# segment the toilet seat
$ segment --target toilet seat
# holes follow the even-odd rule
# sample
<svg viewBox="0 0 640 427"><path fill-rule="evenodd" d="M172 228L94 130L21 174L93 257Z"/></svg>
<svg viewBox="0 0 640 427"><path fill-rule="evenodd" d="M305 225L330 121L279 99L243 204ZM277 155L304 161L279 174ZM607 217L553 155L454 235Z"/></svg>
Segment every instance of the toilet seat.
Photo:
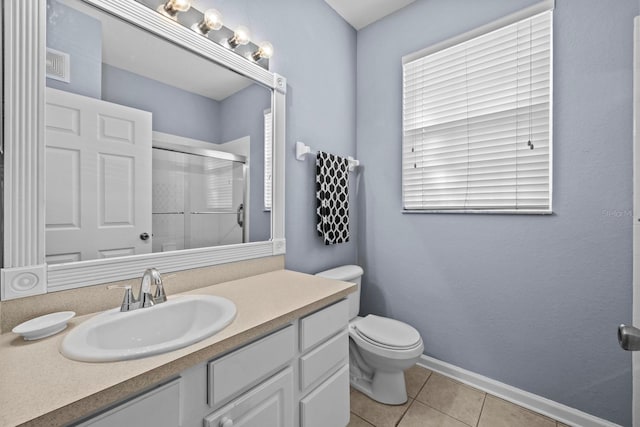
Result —
<svg viewBox="0 0 640 427"><path fill-rule="evenodd" d="M403 360L410 359L417 357L423 353L424 347L422 340L421 340L413 347L405 349L391 348L374 343L370 340L363 337L357 332L354 326L349 326L349 336L355 343L358 348L362 350L365 350L380 357L391 360Z"/></svg>
<svg viewBox="0 0 640 427"><path fill-rule="evenodd" d="M395 351L410 350L420 345L420 342L416 342L414 345L402 347L391 346L380 343L373 340L367 337L362 335L357 329L354 329L359 338L373 346L378 348L390 350Z"/></svg>
<svg viewBox="0 0 640 427"><path fill-rule="evenodd" d="M374 315L369 315L353 323L354 330L359 336L359 337L373 345L392 350L410 350L421 344L421 337L417 330L409 325L397 320L387 318Z"/></svg>

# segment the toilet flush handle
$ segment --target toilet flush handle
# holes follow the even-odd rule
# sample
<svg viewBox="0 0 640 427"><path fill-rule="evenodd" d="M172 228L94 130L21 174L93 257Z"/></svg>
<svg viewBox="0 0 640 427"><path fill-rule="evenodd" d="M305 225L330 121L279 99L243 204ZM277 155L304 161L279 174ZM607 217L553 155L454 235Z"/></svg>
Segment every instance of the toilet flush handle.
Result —
<svg viewBox="0 0 640 427"><path fill-rule="evenodd" d="M228 417L223 417L220 422L219 425L221 427L233 427L233 423L234 424L232 419Z"/></svg>
<svg viewBox="0 0 640 427"><path fill-rule="evenodd" d="M624 350L631 351L636 351L640 350L640 329L634 327L621 324L618 329L618 340L620 345Z"/></svg>

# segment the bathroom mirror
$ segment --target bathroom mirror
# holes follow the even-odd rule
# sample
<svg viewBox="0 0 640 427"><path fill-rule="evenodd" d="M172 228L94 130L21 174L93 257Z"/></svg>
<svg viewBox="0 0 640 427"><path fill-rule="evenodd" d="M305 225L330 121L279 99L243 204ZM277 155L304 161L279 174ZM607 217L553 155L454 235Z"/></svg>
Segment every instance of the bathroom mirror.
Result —
<svg viewBox="0 0 640 427"><path fill-rule="evenodd" d="M271 153L270 138L265 138L271 103L271 90L168 41L78 0L47 0L47 57L57 66L48 68L45 95L45 162L46 166L45 203L45 260L49 265L97 259L270 240L270 201L265 198L265 181L269 181L270 172L264 169L264 158Z"/></svg>
<svg viewBox="0 0 640 427"><path fill-rule="evenodd" d="M5 50L16 61L13 67L5 67L5 88L16 88L5 93L4 156L4 266L2 270L2 300L135 277L151 265L167 272L284 253L283 182L284 109L285 80L247 59L134 0L38 0L33 2L11 2L5 14ZM36 63L38 76L25 72ZM265 168L265 158L274 169ZM24 169L25 162L36 167Z"/></svg>

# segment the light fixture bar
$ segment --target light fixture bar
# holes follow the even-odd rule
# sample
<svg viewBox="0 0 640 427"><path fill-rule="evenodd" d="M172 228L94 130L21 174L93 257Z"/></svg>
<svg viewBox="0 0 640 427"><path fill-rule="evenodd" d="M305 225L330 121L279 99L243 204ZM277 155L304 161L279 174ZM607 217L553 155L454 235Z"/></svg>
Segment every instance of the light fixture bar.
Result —
<svg viewBox="0 0 640 427"><path fill-rule="evenodd" d="M273 54L274 49L270 42L263 42L259 44L251 42L249 29L244 26L237 26L235 31L223 25L223 16L217 9L208 9L203 12L192 6L192 0L135 0L135 1L155 10L160 14L226 48L269 71L269 60Z"/></svg>

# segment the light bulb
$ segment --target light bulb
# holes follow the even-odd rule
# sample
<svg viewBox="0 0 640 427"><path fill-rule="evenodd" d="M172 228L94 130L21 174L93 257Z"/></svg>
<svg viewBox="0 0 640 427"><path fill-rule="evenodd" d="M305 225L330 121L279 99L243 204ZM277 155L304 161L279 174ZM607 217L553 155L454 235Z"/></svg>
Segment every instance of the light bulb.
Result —
<svg viewBox="0 0 640 427"><path fill-rule="evenodd" d="M231 48L235 48L239 45L245 45L249 43L250 37L250 32L248 28L244 26L240 26L236 28L233 37L227 40Z"/></svg>
<svg viewBox="0 0 640 427"><path fill-rule="evenodd" d="M267 59L271 58L274 52L274 50L273 46L270 42L266 41L263 42L259 44L259 49L252 54L252 58L256 61L260 60L261 59Z"/></svg>
<svg viewBox="0 0 640 427"><path fill-rule="evenodd" d="M219 30L223 25L223 19L222 15L218 10L214 9L209 9L205 11L203 21L210 30Z"/></svg>
<svg viewBox="0 0 640 427"><path fill-rule="evenodd" d="M191 6L191 0L171 0L166 3L171 4L171 8L174 9L179 12L185 12L189 10Z"/></svg>
<svg viewBox="0 0 640 427"><path fill-rule="evenodd" d="M165 4L159 6L157 10L164 15L169 17L173 19L176 19L178 12L185 12L189 10L191 6L191 0L167 0Z"/></svg>
<svg viewBox="0 0 640 427"><path fill-rule="evenodd" d="M218 30L222 28L223 24L223 19L221 13L215 9L209 9L204 12L203 20L198 23L192 25L192 29L200 34L205 35L211 30Z"/></svg>

